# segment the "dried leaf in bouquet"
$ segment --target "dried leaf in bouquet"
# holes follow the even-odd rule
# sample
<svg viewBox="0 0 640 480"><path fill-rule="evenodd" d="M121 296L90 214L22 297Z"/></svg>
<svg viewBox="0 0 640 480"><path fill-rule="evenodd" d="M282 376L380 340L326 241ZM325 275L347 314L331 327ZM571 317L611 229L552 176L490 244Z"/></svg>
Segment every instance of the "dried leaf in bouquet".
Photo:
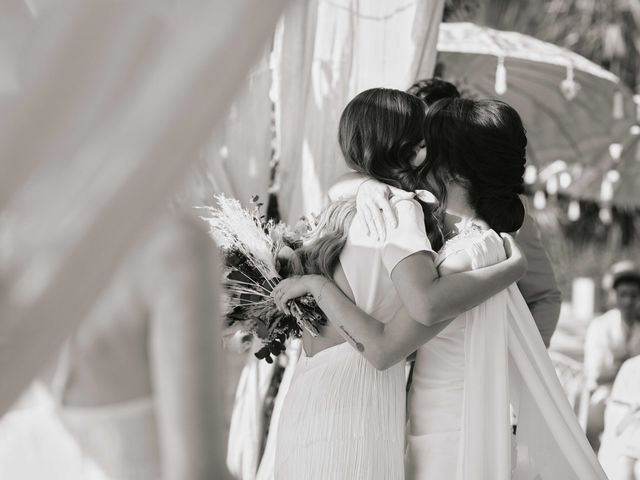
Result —
<svg viewBox="0 0 640 480"><path fill-rule="evenodd" d="M318 335L322 326L326 324L326 319L310 294L290 302L291 315L287 315L278 309L271 295L274 287L290 273L286 267L288 263L281 258L282 252L292 252L302 245L302 237L311 229L308 223L299 224L297 232L281 222L266 221L264 216L260 214L260 205L258 197L253 197L253 208L249 210L243 208L239 201L218 194L216 199L218 207L199 207L205 214L200 217L208 223L211 235L223 252L225 271L222 279L225 295L225 327L236 326L255 335L263 341L263 347L255 355L271 363L286 347L286 341L290 338L300 337L303 329L313 336Z"/></svg>

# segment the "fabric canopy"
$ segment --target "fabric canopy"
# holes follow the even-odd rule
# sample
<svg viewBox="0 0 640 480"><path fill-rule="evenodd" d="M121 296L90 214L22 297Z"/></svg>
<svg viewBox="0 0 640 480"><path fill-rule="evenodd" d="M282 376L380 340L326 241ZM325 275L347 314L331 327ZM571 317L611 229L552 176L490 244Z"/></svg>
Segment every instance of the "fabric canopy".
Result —
<svg viewBox="0 0 640 480"><path fill-rule="evenodd" d="M559 191L577 199L583 199L597 202L605 206L614 205L618 207L634 209L640 208L640 195L638 195L638 185L640 181L640 127L634 125L627 134L611 148L601 154L598 160L591 165L583 166L573 165L568 167L569 172L574 172L572 183L565 188L560 188Z"/></svg>
<svg viewBox="0 0 640 480"><path fill-rule="evenodd" d="M529 143L528 154L530 164L542 169L557 160L573 163L589 164L595 162L608 146L627 131L635 119L635 107L631 93L615 75L574 52L520 33L500 31L470 23L443 23L440 29L438 44L438 59L444 65L444 76L468 94L486 98L498 98L512 105L520 114L527 130Z"/></svg>
<svg viewBox="0 0 640 480"><path fill-rule="evenodd" d="M339 175L347 171L337 143L339 116L347 103L356 94L371 87L408 88L416 79L431 77L435 63L437 31L442 17L444 0L388 0L383 2L376 0L311 0L293 3L284 16L277 31L274 52L274 64L279 150L279 203L283 219L294 223L301 215L319 212L327 202L326 192Z"/></svg>

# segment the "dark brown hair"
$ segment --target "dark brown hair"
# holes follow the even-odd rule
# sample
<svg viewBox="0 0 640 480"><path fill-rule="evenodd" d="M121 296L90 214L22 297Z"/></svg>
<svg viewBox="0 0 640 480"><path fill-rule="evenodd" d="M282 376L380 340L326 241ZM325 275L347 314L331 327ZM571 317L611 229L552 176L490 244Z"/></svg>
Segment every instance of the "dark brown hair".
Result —
<svg viewBox="0 0 640 480"><path fill-rule="evenodd" d="M427 154L421 173L425 178L431 179L433 189L441 202L436 213L441 218L446 207L447 183L460 181L468 191L468 201L478 216L488 223L491 228L498 232L513 232L519 229L524 219L525 210L519 196L524 190L523 177L526 159L526 132L518 113L506 103L496 100L475 100L459 98L450 98L437 101L427 112L424 131Z"/></svg>
<svg viewBox="0 0 640 480"><path fill-rule="evenodd" d="M338 140L347 165L354 170L393 186L406 190L413 190L417 187L419 178L412 162L418 146L423 142L424 104L420 99L402 91L383 88L377 88L363 91L348 103L340 118ZM355 213L355 201L336 201L323 211L319 224L306 244L298 250L291 261L291 271L296 274L317 273L332 277L347 239L350 225Z"/></svg>

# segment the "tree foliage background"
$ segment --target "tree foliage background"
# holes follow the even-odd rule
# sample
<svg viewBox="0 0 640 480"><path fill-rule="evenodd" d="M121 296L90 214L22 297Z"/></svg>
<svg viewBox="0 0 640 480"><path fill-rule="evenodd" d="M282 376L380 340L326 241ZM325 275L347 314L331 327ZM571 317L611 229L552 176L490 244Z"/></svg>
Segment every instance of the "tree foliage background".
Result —
<svg viewBox="0 0 640 480"><path fill-rule="evenodd" d="M445 5L444 22L469 21L501 30L520 32L569 49L584 56L614 73L633 91L637 91L640 43L640 0L446 0ZM623 258L630 258L640 262L640 211L613 208L613 221L605 224L599 219L600 205L592 202L580 202L581 215L579 220L572 222L567 217L568 198L549 197L546 208L534 213L542 229L544 239L554 263L560 286L566 299L570 297L572 279L581 276L593 277L599 285L599 280L613 262Z"/></svg>

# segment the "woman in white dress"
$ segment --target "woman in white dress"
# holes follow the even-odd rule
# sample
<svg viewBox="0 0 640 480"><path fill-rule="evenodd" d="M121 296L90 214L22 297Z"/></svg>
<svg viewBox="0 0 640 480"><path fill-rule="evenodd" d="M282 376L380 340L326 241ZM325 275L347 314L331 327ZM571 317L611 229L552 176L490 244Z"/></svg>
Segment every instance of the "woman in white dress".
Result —
<svg viewBox="0 0 640 480"><path fill-rule="evenodd" d="M589 480L606 478L587 442L564 395L527 307L515 285L455 318L435 337L418 349L409 401L409 423L406 478L428 480L435 478L464 480L559 479ZM446 277L494 264L505 258L505 249L498 232L512 232L520 228L524 215L524 208L517 195L522 192L526 142L525 132L517 112L503 102L444 99L430 108L425 121L426 161L421 171L441 201L435 212L447 240L435 259L439 274ZM413 352L412 337L397 337L393 321L385 325L348 302L338 288L324 277L310 275L283 281L275 294L282 305L301 294L311 292L329 319L373 365L391 365ZM516 448L512 450L510 404L518 416ZM395 288L407 289L417 303L423 294L412 285L404 284Z"/></svg>
<svg viewBox="0 0 640 480"><path fill-rule="evenodd" d="M68 340L49 386L61 420L84 454L84 459L77 460L87 465L83 479L153 480L163 478L229 478L224 467L224 454L221 384L221 353L217 347L216 294L209 289L217 284L217 259L209 237L194 220L176 215L167 215L149 234L145 242L129 256L87 318ZM97 466L104 474L89 477L88 469Z"/></svg>
<svg viewBox="0 0 640 480"><path fill-rule="evenodd" d="M377 359L372 366L360 353L365 348L358 342L346 343L342 337L350 333L339 323L326 326L320 337L303 336L303 350L283 406L278 430L275 467L275 480L303 479L366 480L399 480L404 478L405 378L402 354L391 360L382 347L366 352L368 358ZM335 288L343 300L353 307L351 300L383 325L393 323L393 334L412 350L431 339L446 323L438 324L485 300L519 278L527 268L520 255L488 268L438 279L434 263L435 256L426 233L424 212L412 192L393 200L400 224L384 241L374 240L366 234L361 222L352 222L355 212L354 202L337 202L324 213L315 237L290 260L293 271L323 273L336 281L322 286ZM341 117L339 140L349 167L411 191L416 180L414 164L420 161L424 107L419 99L400 91L384 89L373 89L361 93L349 103ZM325 309L324 288L317 293L320 305Z"/></svg>

